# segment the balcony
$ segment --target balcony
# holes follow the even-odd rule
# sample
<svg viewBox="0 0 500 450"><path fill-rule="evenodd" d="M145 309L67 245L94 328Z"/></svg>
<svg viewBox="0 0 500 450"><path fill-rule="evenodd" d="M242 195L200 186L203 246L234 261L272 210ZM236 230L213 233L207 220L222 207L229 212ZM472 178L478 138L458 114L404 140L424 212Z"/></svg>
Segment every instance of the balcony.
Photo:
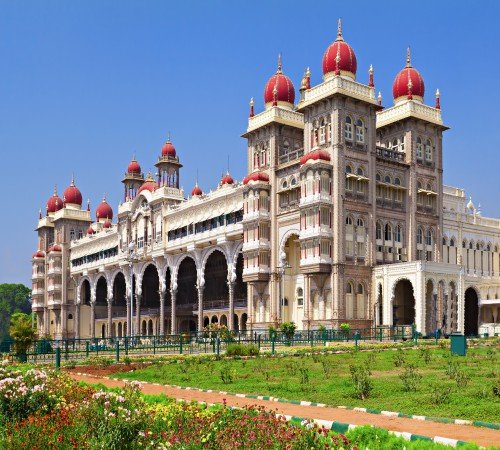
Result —
<svg viewBox="0 0 500 450"><path fill-rule="evenodd" d="M417 212L425 214L434 215L435 213L435 208L432 206L425 205L421 205L417 204Z"/></svg>
<svg viewBox="0 0 500 450"><path fill-rule="evenodd" d="M377 157L385 160L403 163L405 162L405 153L385 148L386 147L377 147L376 150L376 155Z"/></svg>
<svg viewBox="0 0 500 450"><path fill-rule="evenodd" d="M321 225L319 226L310 226L305 228L300 231L299 239L302 240L312 238L321 237L332 238L332 228L328 225Z"/></svg>
<svg viewBox="0 0 500 450"><path fill-rule="evenodd" d="M328 255L319 255L315 256L309 256L305 258L300 258L300 269L301 273L329 273L331 270L332 258Z"/></svg>
<svg viewBox="0 0 500 450"><path fill-rule="evenodd" d="M32 273L32 279L33 281L38 280L43 280L45 276L44 272L41 271L37 271Z"/></svg>
<svg viewBox="0 0 500 450"><path fill-rule="evenodd" d="M279 163L280 165L285 164L291 161L294 161L298 159L304 155L304 150L302 147L301 149L297 149L289 152L285 154L279 156Z"/></svg>
<svg viewBox="0 0 500 450"><path fill-rule="evenodd" d="M266 209L261 208L263 209L253 210L255 211L250 211L244 214L243 217L242 223L246 223L251 222L257 220L269 220L269 211Z"/></svg>
<svg viewBox="0 0 500 450"><path fill-rule="evenodd" d="M250 241L244 243L242 247L242 251L246 251L257 250L261 249L264 250L268 250L270 249L270 245L269 240L265 239L259 239Z"/></svg>
<svg viewBox="0 0 500 450"><path fill-rule="evenodd" d="M49 267L47 274L50 275L61 274L62 272L62 267L58 266L52 266L54 267Z"/></svg>
<svg viewBox="0 0 500 450"><path fill-rule="evenodd" d="M225 299L220 299L209 301L203 301L203 311L220 310L229 310L229 298ZM243 309L247 307L247 300L243 298L236 299L235 297L234 302L234 309ZM196 305L193 310L193 313L196 314L198 313L198 305Z"/></svg>
<svg viewBox="0 0 500 450"><path fill-rule="evenodd" d="M381 198L377 198L376 201L376 205L383 208L395 210L405 211L405 206L404 202L401 202L395 201L391 199Z"/></svg>
<svg viewBox="0 0 500 450"><path fill-rule="evenodd" d="M33 298L32 303L32 309L36 311L36 310L40 310L44 308L44 302L43 298L41 299L37 299Z"/></svg>
<svg viewBox="0 0 500 450"><path fill-rule="evenodd" d="M268 266L255 266L251 267L243 268L243 282L256 281L268 281L270 274L270 270Z"/></svg>
<svg viewBox="0 0 500 450"><path fill-rule="evenodd" d="M62 301L60 298L53 298L48 300L47 305L50 308L60 308Z"/></svg>
<svg viewBox="0 0 500 450"><path fill-rule="evenodd" d="M48 286L47 289L48 292L60 292L62 289L62 285L60 284L52 284Z"/></svg>
<svg viewBox="0 0 500 450"><path fill-rule="evenodd" d="M346 199L351 200L363 202L368 202L368 197L366 193L362 192L357 192L345 190L345 195Z"/></svg>
<svg viewBox="0 0 500 450"><path fill-rule="evenodd" d="M315 203L324 203L331 204L332 202L332 197L329 193L325 192L319 192L317 193L305 196L300 198L300 203L298 204L302 207L308 206Z"/></svg>
<svg viewBox="0 0 500 450"><path fill-rule="evenodd" d="M32 297L44 296L44 289L41 287L37 287L32 290Z"/></svg>

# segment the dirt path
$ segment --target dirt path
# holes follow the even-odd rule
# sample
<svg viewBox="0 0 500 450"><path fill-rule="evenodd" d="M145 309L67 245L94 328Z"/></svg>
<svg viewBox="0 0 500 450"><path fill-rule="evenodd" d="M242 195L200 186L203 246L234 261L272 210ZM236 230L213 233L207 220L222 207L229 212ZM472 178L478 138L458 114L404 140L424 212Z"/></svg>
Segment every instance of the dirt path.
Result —
<svg viewBox="0 0 500 450"><path fill-rule="evenodd" d="M295 416L312 419L321 419L359 425L371 425L393 431L407 432L431 437L438 436L470 442L474 442L479 445L486 446L500 445L500 431L467 425L448 424L405 418L378 415L356 411L333 408L295 405L270 401L242 398L231 395L225 396L221 394L187 390L170 387L148 384L144 384L143 389L144 394L158 394L163 393L170 397L177 399L201 401L208 403L221 403L225 397L227 405L239 407L254 405L259 405L283 415ZM120 387L124 385L123 381L110 380L99 377L84 376L70 373L71 378L88 383L101 383L109 387Z"/></svg>

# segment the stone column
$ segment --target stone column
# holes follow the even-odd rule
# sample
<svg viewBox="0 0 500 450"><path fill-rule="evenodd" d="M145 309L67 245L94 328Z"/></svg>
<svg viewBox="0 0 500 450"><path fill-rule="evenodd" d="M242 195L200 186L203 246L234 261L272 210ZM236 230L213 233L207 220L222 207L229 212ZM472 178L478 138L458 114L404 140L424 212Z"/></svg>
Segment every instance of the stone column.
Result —
<svg viewBox="0 0 500 450"><path fill-rule="evenodd" d="M232 282L228 282L229 298L229 311L228 326L229 330L233 330L234 328L234 290L235 284Z"/></svg>
<svg viewBox="0 0 500 450"><path fill-rule="evenodd" d="M123 332L123 336L131 336L131 325L130 306L130 295L125 294L126 312L126 333L124 329Z"/></svg>
<svg viewBox="0 0 500 450"><path fill-rule="evenodd" d="M95 338L95 298L93 302L91 299L91 305L90 303L91 309L90 321L91 329L91 338Z"/></svg>
<svg viewBox="0 0 500 450"><path fill-rule="evenodd" d="M162 286L162 289L160 293L160 323L159 332L161 336L164 336L165 334L164 324L165 320L165 310L166 292L165 286Z"/></svg>
<svg viewBox="0 0 500 450"><path fill-rule="evenodd" d="M142 298L142 293L138 294L136 294L136 315L135 334L138 336L142 335L141 334L141 314L140 305Z"/></svg>
<svg viewBox="0 0 500 450"><path fill-rule="evenodd" d="M80 338L80 303L76 303L75 306L75 317L74 324L75 338L78 339Z"/></svg>
<svg viewBox="0 0 500 450"><path fill-rule="evenodd" d="M198 286L198 332L201 332L203 329L203 298L204 286Z"/></svg>
<svg viewBox="0 0 500 450"><path fill-rule="evenodd" d="M50 310L47 309L49 308L44 308L44 312L43 313L44 317L43 321L44 333L46 336L49 336L50 330Z"/></svg>
<svg viewBox="0 0 500 450"><path fill-rule="evenodd" d="M111 338L112 336L112 306L113 298L111 295L107 300L107 306L108 332L108 336L106 337Z"/></svg>
<svg viewBox="0 0 500 450"><path fill-rule="evenodd" d="M175 334L177 333L176 312L176 290L171 289L171 334Z"/></svg>

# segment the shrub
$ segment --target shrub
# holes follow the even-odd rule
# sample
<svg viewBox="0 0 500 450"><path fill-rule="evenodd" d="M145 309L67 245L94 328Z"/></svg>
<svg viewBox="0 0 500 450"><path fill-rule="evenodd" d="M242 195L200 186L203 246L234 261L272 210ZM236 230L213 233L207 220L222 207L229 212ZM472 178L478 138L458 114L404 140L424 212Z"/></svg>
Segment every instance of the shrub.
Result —
<svg viewBox="0 0 500 450"><path fill-rule="evenodd" d="M373 384L369 376L370 375L365 366L358 366L350 365L351 378L355 392L355 397L363 400L368 398L373 388Z"/></svg>
<svg viewBox="0 0 500 450"><path fill-rule="evenodd" d="M453 360L454 359L449 359L446 370L446 374L448 375L450 379L455 379L457 373L459 369L459 365L458 362Z"/></svg>
<svg viewBox="0 0 500 450"><path fill-rule="evenodd" d="M466 387L470 380L470 376L463 370L458 370L455 376L455 380L458 386L462 388Z"/></svg>
<svg viewBox="0 0 500 450"><path fill-rule="evenodd" d="M234 371L229 364L223 364L221 367L220 371L220 375L221 381L225 384L229 384L233 382L233 377Z"/></svg>
<svg viewBox="0 0 500 450"><path fill-rule="evenodd" d="M405 355L402 349L400 348L399 348L394 356L394 363L395 367L399 367L403 366L406 360Z"/></svg>
<svg viewBox="0 0 500 450"><path fill-rule="evenodd" d="M424 360L425 364L427 364L431 361L432 357L430 349L427 347L424 347L420 348L420 357Z"/></svg>
<svg viewBox="0 0 500 450"><path fill-rule="evenodd" d="M259 350L258 346L254 344L250 344L232 343L227 346L226 355L229 356L255 356L259 354Z"/></svg>
<svg viewBox="0 0 500 450"><path fill-rule="evenodd" d="M18 355L26 355L26 352L36 339L36 332L32 325L32 318L27 314L19 312L11 315L9 333L14 342L14 349Z"/></svg>
<svg viewBox="0 0 500 450"><path fill-rule="evenodd" d="M349 336L351 327L349 323L341 323L340 328L340 329L343 333L345 336Z"/></svg>
<svg viewBox="0 0 500 450"><path fill-rule="evenodd" d="M293 339L295 332L296 328L297 328L295 323L293 322L283 322L280 327L280 329L287 340L289 340Z"/></svg>
<svg viewBox="0 0 500 450"><path fill-rule="evenodd" d="M403 383L403 390L407 392L415 392L418 390L418 386L422 378L422 377L418 372L417 368L412 364L408 364L405 368L404 372L399 375L400 378Z"/></svg>
<svg viewBox="0 0 500 450"><path fill-rule="evenodd" d="M444 404L449 402L449 397L452 392L452 387L450 386L442 387L444 386L433 386L431 392L431 401L433 404L438 405Z"/></svg>

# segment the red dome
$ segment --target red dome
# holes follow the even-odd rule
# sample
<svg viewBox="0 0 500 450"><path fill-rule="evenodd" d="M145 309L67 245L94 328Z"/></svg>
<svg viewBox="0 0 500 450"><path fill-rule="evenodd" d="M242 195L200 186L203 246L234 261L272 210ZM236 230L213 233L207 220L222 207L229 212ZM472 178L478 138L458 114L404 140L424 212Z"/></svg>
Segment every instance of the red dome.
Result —
<svg viewBox="0 0 500 450"><path fill-rule="evenodd" d="M153 177L151 173L148 173L146 180L140 187L138 191L138 193L143 192L141 191L147 190L151 192L154 192L157 188L158 186Z"/></svg>
<svg viewBox="0 0 500 450"><path fill-rule="evenodd" d="M162 148L162 149L161 153L163 157L167 156L173 158L177 157L176 156L176 150L173 144L171 143L170 138L169 138Z"/></svg>
<svg viewBox="0 0 500 450"><path fill-rule="evenodd" d="M82 195L80 191L76 186L74 182L74 179L72 179L70 186L64 191L63 196L64 202L67 204L75 204L81 206L82 204Z"/></svg>
<svg viewBox="0 0 500 450"><path fill-rule="evenodd" d="M265 87L264 94L264 102L266 105L273 104L274 100L274 91L276 87L276 101L285 103L293 106L295 99L295 91L294 86L290 78L283 74L282 71L281 57L279 57L277 71L268 81Z"/></svg>
<svg viewBox="0 0 500 450"><path fill-rule="evenodd" d="M112 222L110 220L106 220L103 225L103 228L106 229L110 229L112 226Z"/></svg>
<svg viewBox="0 0 500 450"><path fill-rule="evenodd" d="M323 73L324 76L331 73L337 73L355 78L357 69L357 63L356 56L351 46L344 41L342 34L341 22L339 18L338 25L338 29L337 38L327 49L324 54L322 63Z"/></svg>
<svg viewBox="0 0 500 450"><path fill-rule="evenodd" d="M62 251L61 247L57 244L56 244L52 246L48 249L48 252L60 252Z"/></svg>
<svg viewBox="0 0 500 450"><path fill-rule="evenodd" d="M87 235L92 235L96 233L94 229L90 226L89 225L89 229L88 227L86 234L87 232Z"/></svg>
<svg viewBox="0 0 500 450"><path fill-rule="evenodd" d="M129 164L127 168L127 172L131 174L135 174L139 175L141 172L141 168L138 162L137 162L134 157Z"/></svg>
<svg viewBox="0 0 500 450"><path fill-rule="evenodd" d="M203 193L201 189L198 184L199 183L196 183L191 193L191 196L201 196Z"/></svg>
<svg viewBox="0 0 500 450"><path fill-rule="evenodd" d="M400 100L415 99L423 101L425 91L424 80L418 71L412 67L411 62L410 51L408 48L406 67L401 70L397 75L393 83L393 97L395 101Z"/></svg>
<svg viewBox="0 0 500 450"><path fill-rule="evenodd" d="M231 175L227 171L226 175L223 176L221 180L221 185L229 184L233 184L234 182L234 181Z"/></svg>
<svg viewBox="0 0 500 450"><path fill-rule="evenodd" d="M316 160L330 161L332 159L331 158L329 154L326 150L322 149L315 149L305 155L301 157L300 162L301 165L303 165L307 162L311 160L317 161Z"/></svg>
<svg viewBox="0 0 500 450"><path fill-rule="evenodd" d="M57 195L56 189L54 189L54 192L52 196L48 199L47 204L47 213L53 213L63 208L63 202L61 198Z"/></svg>
<svg viewBox="0 0 500 450"><path fill-rule="evenodd" d="M269 177L266 173L262 172L253 172L245 177L243 181L244 184L247 184L252 181L257 182L261 181L264 182L269 182Z"/></svg>
<svg viewBox="0 0 500 450"><path fill-rule="evenodd" d="M102 219L107 219L111 220L113 217L113 211L111 207L107 202L105 198L103 198L102 202L99 204L96 210L96 218L97 220Z"/></svg>
<svg viewBox="0 0 500 450"><path fill-rule="evenodd" d="M33 253L33 258L44 258L45 256L44 252L40 250L36 251L38 252Z"/></svg>

